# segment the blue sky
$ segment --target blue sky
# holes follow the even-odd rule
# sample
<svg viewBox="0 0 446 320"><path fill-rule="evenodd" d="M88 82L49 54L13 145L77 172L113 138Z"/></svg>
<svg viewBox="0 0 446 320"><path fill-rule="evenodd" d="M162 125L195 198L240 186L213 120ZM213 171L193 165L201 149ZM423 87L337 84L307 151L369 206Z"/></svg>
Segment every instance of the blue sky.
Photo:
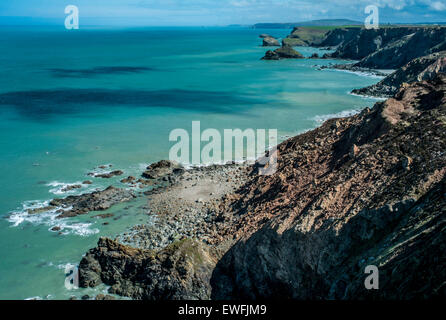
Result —
<svg viewBox="0 0 446 320"><path fill-rule="evenodd" d="M347 18L361 21L365 20L364 8L369 5L377 5L380 9L380 22L396 22L407 23L430 22L446 22L446 0L337 0L333 1L319 0L0 0L0 24L18 24L22 23L47 24L59 23L65 19L64 9L66 5L72 4L79 7L81 24L100 25L104 24L117 25L146 25L151 26L178 25L211 25L250 24L262 22L295 22L316 19L339 18Z"/></svg>

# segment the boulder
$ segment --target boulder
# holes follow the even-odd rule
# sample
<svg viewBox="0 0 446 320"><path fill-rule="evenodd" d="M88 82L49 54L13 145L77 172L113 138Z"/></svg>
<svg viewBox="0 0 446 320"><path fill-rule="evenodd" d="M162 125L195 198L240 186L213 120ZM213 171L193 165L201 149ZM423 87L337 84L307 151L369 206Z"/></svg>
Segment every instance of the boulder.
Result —
<svg viewBox="0 0 446 320"><path fill-rule="evenodd" d="M145 172L142 175L142 177L151 180L161 180L170 176L177 175L181 175L184 171L184 167L180 164L176 162L167 160L162 160L152 164L147 167Z"/></svg>
<svg viewBox="0 0 446 320"><path fill-rule="evenodd" d="M263 40L263 46L265 47L274 46L278 46L279 48L280 44L279 41L276 39L272 37L265 37Z"/></svg>

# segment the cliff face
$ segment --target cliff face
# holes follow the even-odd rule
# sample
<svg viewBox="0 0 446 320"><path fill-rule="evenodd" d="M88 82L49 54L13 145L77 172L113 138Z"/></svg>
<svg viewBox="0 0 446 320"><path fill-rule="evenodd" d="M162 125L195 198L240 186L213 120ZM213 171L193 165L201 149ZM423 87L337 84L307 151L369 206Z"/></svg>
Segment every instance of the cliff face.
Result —
<svg viewBox="0 0 446 320"><path fill-rule="evenodd" d="M378 83L374 85L365 88L353 90L353 93L357 94L374 96L389 97L395 94L403 83L412 83L418 81L433 79L439 73L446 72L446 51L443 51L419 58L413 60Z"/></svg>
<svg viewBox="0 0 446 320"><path fill-rule="evenodd" d="M382 28L375 30L360 29L359 34L357 30L349 30L349 35L343 35L350 39L342 42L334 53L328 56L335 58L362 60L354 65L357 67L362 67L380 69L395 69L403 66L412 60L419 57L428 55L439 51L446 50L446 27L392 27L390 28Z"/></svg>
<svg viewBox="0 0 446 320"><path fill-rule="evenodd" d="M338 28L330 31L326 34L325 39L324 39L316 46L325 47L335 47L340 45L344 43L347 43L354 38L358 36L362 29L358 27L359 28Z"/></svg>
<svg viewBox="0 0 446 320"><path fill-rule="evenodd" d="M210 283L210 276L217 260L212 250L200 242L187 239L173 243L160 251L138 249L123 245L115 241L105 238L101 238L96 248L91 249L81 261L79 267L79 279L81 287L94 287L102 283L112 286L108 292L137 299L154 300L184 300L209 299L211 291Z"/></svg>
<svg viewBox="0 0 446 320"><path fill-rule="evenodd" d="M256 176L240 190L237 200L228 206L243 217L226 232L240 239L218 263L211 280L213 299L266 298L324 299L404 299L446 296L446 119L446 76L442 75L435 79L405 86L395 96L354 117L329 121L320 128L284 142L279 147L280 157L278 173L270 177ZM368 291L364 286L366 265L376 265L380 272L380 289Z"/></svg>

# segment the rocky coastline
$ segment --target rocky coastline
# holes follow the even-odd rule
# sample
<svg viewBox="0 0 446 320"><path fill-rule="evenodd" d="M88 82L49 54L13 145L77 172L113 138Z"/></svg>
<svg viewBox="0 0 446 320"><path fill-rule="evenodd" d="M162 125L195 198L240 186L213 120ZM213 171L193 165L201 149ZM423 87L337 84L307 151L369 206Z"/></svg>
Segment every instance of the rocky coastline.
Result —
<svg viewBox="0 0 446 320"><path fill-rule="evenodd" d="M279 297L297 299L421 299L446 296L445 278L446 244L445 232L446 180L446 75L440 74L433 79L405 85L391 98L352 117L329 120L319 128L288 140L279 145L280 159L278 172L272 176L258 176L256 165L236 164L192 169L175 174L170 169L164 174L176 176L168 186L146 193L151 211L159 217L157 225L134 227L130 232L115 239L101 238L97 247L89 250L79 265L81 286L91 288L103 282L110 286L109 292L137 299L161 300L168 299L252 299ZM368 264L378 265L382 272L382 288L375 293L363 289L363 269ZM153 167L171 168L176 165L164 163Z"/></svg>

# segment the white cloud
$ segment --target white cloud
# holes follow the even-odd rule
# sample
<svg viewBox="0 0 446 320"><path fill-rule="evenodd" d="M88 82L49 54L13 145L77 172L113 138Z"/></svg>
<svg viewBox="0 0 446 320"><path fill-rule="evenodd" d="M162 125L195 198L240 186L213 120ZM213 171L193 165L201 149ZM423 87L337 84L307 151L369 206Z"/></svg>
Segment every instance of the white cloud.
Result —
<svg viewBox="0 0 446 320"><path fill-rule="evenodd" d="M439 1L435 1L430 4L430 8L436 11L442 11L446 10L446 5L443 3Z"/></svg>

